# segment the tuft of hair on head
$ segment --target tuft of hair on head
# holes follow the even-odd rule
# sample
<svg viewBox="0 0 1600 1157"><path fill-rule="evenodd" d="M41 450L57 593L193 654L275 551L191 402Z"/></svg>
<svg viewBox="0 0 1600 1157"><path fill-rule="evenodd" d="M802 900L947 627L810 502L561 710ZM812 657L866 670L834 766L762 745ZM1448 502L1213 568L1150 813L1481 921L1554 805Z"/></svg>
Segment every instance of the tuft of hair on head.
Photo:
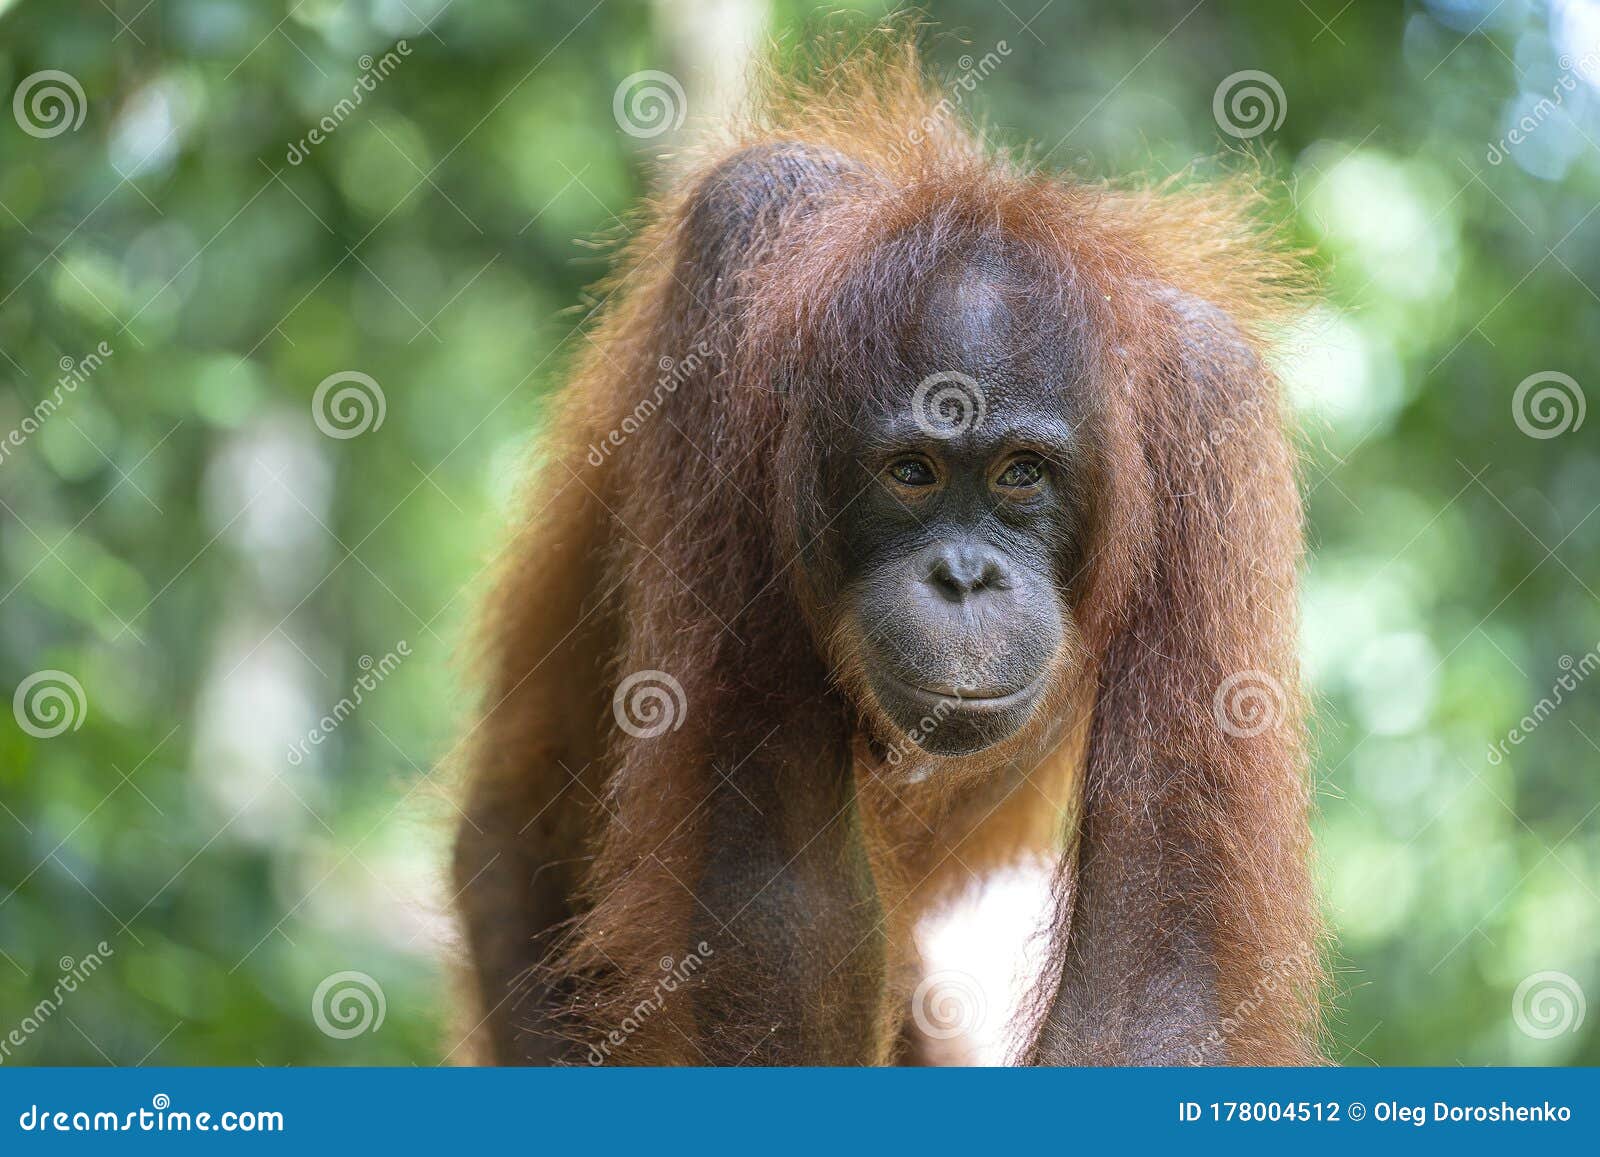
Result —
<svg viewBox="0 0 1600 1157"><path fill-rule="evenodd" d="M1310 304L1318 287L1307 266L1308 250L1290 242L1285 214L1275 214L1264 159L1253 153L1231 152L1215 176L1202 175L1200 159L1177 172L1158 177L1121 174L1115 179L1048 169L1027 143L1008 146L972 119L970 105L951 77L942 82L930 73L923 56L931 25L918 15L902 13L868 25L845 19L812 38L771 42L751 66L745 103L727 123L701 126L700 136L684 150L685 176L706 170L735 150L752 145L791 142L840 152L898 191L922 185L997 184L1018 193L1052 186L1092 197L1107 227L1121 225L1147 249L1169 283L1222 309L1253 336L1271 331Z"/></svg>
<svg viewBox="0 0 1600 1157"><path fill-rule="evenodd" d="M752 141L793 140L835 149L888 176L903 180L990 160L944 92L928 77L920 48L925 26L903 17L860 31L840 30L795 46L773 45L754 72L751 104L741 129Z"/></svg>

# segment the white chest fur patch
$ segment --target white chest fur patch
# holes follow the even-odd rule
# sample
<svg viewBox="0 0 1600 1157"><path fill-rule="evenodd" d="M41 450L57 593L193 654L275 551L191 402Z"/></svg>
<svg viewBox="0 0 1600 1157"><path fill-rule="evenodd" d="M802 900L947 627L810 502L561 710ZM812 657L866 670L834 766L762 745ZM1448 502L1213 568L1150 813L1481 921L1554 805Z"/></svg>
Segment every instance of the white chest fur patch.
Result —
<svg viewBox="0 0 1600 1157"><path fill-rule="evenodd" d="M924 963L924 978L912 995L912 1017L926 1040L926 1058L934 1064L990 1066L1012 1064L1027 1041L1028 1020L1023 1011L1044 966L1053 911L1052 865L1042 857L998 869L970 883L966 890L919 921L914 935Z"/></svg>

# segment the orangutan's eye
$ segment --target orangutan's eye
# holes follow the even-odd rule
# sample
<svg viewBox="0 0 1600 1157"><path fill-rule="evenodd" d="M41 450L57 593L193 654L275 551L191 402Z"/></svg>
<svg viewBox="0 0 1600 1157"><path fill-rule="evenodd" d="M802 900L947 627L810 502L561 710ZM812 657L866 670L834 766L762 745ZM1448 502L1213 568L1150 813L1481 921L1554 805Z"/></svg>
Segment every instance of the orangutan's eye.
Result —
<svg viewBox="0 0 1600 1157"><path fill-rule="evenodd" d="M926 460L919 458L905 458L896 461L889 466L889 474L904 487L924 487L934 485L938 478L931 466Z"/></svg>
<svg viewBox="0 0 1600 1157"><path fill-rule="evenodd" d="M1027 489L1037 486L1044 480L1046 469L1044 462L1038 458L1025 457L1012 460L996 480L996 485L1011 489Z"/></svg>

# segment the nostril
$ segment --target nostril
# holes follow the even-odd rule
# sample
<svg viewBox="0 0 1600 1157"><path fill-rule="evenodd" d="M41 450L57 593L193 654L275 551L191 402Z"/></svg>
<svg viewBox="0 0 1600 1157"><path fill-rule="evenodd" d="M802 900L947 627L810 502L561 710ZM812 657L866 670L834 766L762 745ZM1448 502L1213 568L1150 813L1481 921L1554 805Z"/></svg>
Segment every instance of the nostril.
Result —
<svg viewBox="0 0 1600 1157"><path fill-rule="evenodd" d="M932 561L926 582L944 596L958 599L964 596L968 589L949 558L941 554Z"/></svg>

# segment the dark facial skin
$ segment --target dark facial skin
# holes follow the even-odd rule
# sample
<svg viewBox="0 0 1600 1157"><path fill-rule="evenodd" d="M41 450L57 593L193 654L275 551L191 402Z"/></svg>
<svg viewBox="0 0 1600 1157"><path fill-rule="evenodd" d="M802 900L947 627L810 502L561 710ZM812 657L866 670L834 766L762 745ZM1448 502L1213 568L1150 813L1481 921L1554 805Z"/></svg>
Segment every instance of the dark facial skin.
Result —
<svg viewBox="0 0 1600 1157"><path fill-rule="evenodd" d="M1027 723L1051 682L1069 629L1066 599L1082 548L1085 518L1081 509L1082 439L1067 402L1078 369L1071 342L1028 292L1029 282L1004 261L966 261L936 277L918 302L916 321L901 343L911 372L843 431L828 472L850 501L840 518L840 611L852 619L870 692L892 724L924 750L945 756L975 753L1016 733Z"/></svg>

